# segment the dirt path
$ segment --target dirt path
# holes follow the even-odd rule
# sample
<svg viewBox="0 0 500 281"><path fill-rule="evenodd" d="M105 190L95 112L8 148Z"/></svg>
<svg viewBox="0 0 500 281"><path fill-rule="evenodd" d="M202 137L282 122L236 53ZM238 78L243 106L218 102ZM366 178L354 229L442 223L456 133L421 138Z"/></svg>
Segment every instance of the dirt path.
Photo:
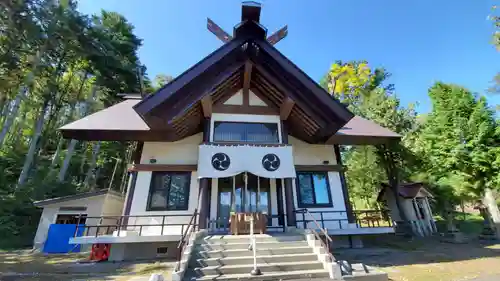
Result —
<svg viewBox="0 0 500 281"><path fill-rule="evenodd" d="M93 263L86 262L88 254L62 254L58 255L34 254L27 251L13 251L11 252L0 252L0 280L5 281L15 281L19 280L38 281L61 280L59 281L80 280L103 280L126 281L131 280L135 281L148 280L151 273L162 272L167 276L175 263L171 261L164 261L160 262L150 261L126 262L115 263L111 262Z"/></svg>

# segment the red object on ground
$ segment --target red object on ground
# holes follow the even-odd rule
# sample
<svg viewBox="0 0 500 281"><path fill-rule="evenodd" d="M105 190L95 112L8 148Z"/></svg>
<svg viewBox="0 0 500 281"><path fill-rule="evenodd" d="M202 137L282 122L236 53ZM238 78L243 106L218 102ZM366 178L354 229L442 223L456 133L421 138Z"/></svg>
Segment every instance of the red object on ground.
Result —
<svg viewBox="0 0 500 281"><path fill-rule="evenodd" d="M107 261L109 257L111 244L93 244L91 250L89 259L91 260L98 261Z"/></svg>

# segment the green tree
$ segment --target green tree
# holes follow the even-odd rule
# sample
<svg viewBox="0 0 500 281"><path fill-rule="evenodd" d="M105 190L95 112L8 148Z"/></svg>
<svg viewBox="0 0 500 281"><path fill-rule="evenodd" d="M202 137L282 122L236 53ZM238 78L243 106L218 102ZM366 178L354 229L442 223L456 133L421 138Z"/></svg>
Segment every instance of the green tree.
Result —
<svg viewBox="0 0 500 281"><path fill-rule="evenodd" d="M367 208L372 208L376 207L376 199L377 195L380 190L381 183L386 181L386 176L384 170L379 167L375 147L371 146L352 146L344 154L345 161L344 163L347 167L346 176L351 197L361 200L354 200L355 205L362 203ZM361 206L355 206L359 209Z"/></svg>
<svg viewBox="0 0 500 281"><path fill-rule="evenodd" d="M173 80L173 77L169 75L163 74L157 74L154 79L153 86L154 90L158 90L159 89Z"/></svg>
<svg viewBox="0 0 500 281"><path fill-rule="evenodd" d="M442 83L438 82L429 89L429 96L432 102L432 111L428 115L419 138L419 145L415 150L427 160L424 166L424 172L433 177L437 185L452 187L453 195L459 198L470 198L481 199L488 208L490 215L495 219L496 223L500 223L500 215L496 204L491 204L491 190L499 188L498 175L500 171L499 161L500 150L499 146L500 140L498 125L493 112L488 106L485 97L479 96L460 86Z"/></svg>
<svg viewBox="0 0 500 281"><path fill-rule="evenodd" d="M80 13L77 9L76 1L27 0L23 1L5 1L0 4L0 166L3 172L0 176L0 248L25 246L31 243L38 220L39 210L32 205L32 201L58 196L68 195L94 188L122 189L131 151L129 142L80 142L62 139L56 128L117 102L117 93L138 92L142 87L136 69L141 68L144 87L150 86L144 68L136 55L142 41L134 34L133 26L122 16L113 12L102 11L99 15L90 16Z"/></svg>

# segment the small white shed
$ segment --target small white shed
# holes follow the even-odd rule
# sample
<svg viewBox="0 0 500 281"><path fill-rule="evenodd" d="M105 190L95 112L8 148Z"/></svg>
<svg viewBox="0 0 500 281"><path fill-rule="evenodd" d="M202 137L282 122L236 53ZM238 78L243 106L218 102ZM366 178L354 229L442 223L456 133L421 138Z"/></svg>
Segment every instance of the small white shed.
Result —
<svg viewBox="0 0 500 281"><path fill-rule="evenodd" d="M43 209L33 244L35 249L43 249L44 244L47 239L47 235L51 224L77 224L79 216L81 219L80 223L85 224L85 217L114 216L121 216L125 197L120 193L108 189L100 190L73 195L43 200L34 202L34 205Z"/></svg>
<svg viewBox="0 0 500 281"><path fill-rule="evenodd" d="M428 200L433 198L432 194L425 188L423 183L417 182L415 183L402 183L398 188L399 197L401 198L401 205L411 225L413 232L421 236L428 236L437 231L430 204ZM382 188L378 195L377 201L386 203L388 208L391 210L391 216L396 222L401 220L400 215L395 200L394 195L389 185L385 184L382 184Z"/></svg>

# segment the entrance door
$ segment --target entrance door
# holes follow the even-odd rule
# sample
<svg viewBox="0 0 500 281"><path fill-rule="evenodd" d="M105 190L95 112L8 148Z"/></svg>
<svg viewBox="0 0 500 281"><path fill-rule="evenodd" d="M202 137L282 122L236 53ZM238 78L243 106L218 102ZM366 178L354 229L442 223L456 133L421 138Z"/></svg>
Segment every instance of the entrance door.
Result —
<svg viewBox="0 0 500 281"><path fill-rule="evenodd" d="M218 203L217 224L217 228L228 228L229 224L229 219L231 211L238 212L261 212L267 214L271 214L270 180L267 178L262 178L249 173L247 173L247 184L245 189L245 174L243 173L232 177L218 179ZM260 186L258 185L258 181L260 182Z"/></svg>

